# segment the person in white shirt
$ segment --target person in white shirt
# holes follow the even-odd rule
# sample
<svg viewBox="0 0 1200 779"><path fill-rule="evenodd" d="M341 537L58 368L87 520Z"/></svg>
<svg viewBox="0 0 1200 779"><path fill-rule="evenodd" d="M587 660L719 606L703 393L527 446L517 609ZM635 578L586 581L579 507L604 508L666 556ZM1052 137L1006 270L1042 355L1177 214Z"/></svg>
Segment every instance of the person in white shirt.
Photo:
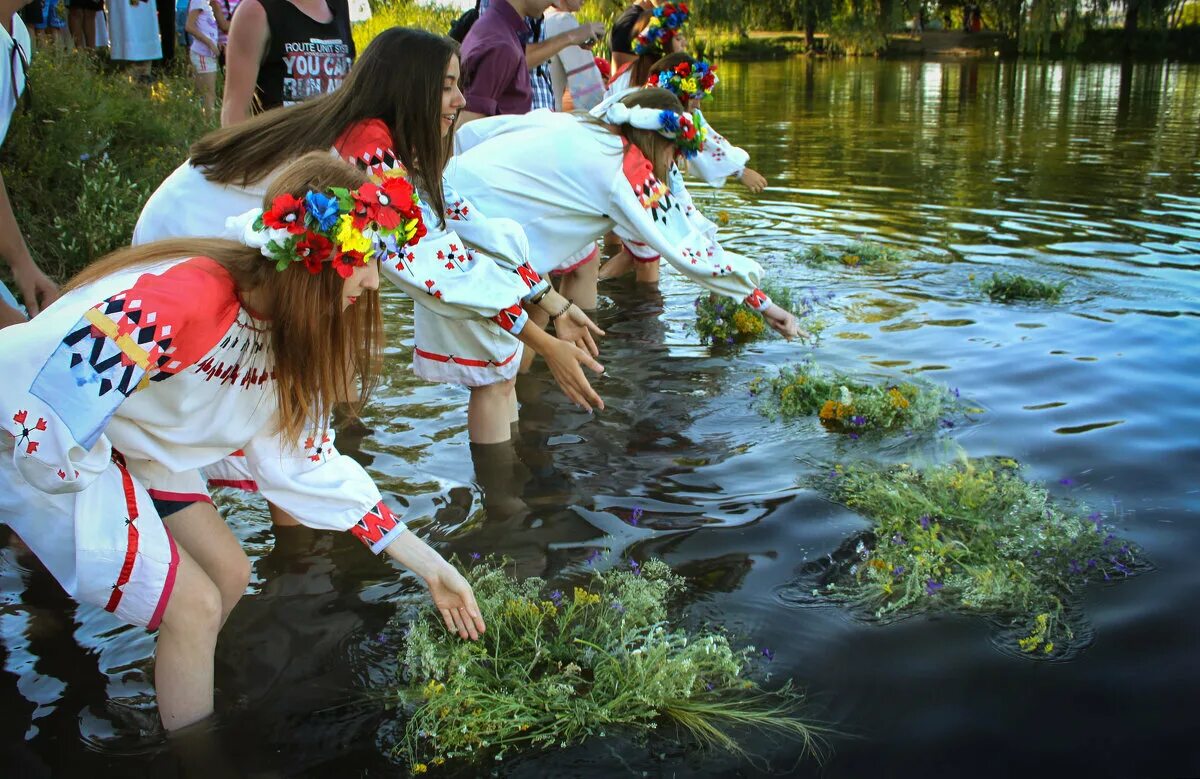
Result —
<svg viewBox="0 0 1200 779"><path fill-rule="evenodd" d="M7 287L0 281L0 327L24 321L27 315L34 316L57 297L57 287L38 267L32 258L16 220L3 178L0 171L0 258L9 265L24 302L24 311ZM27 75L32 52L30 35L18 12L25 2L21 0L0 0L0 146L6 137L12 116L23 96L28 102Z"/></svg>

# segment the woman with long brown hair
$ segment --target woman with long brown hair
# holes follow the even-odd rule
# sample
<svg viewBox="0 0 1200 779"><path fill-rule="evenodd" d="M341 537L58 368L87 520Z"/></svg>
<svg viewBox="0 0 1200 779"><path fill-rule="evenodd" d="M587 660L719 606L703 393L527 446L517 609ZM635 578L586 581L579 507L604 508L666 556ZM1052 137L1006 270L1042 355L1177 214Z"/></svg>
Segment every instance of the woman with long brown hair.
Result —
<svg viewBox="0 0 1200 779"><path fill-rule="evenodd" d="M522 342L544 356L567 397L585 408L604 406L580 369L581 363L600 373L593 336L602 332L576 307L559 320L557 341L536 328L525 328L525 305L553 314L569 306L530 266L525 234L513 220L485 218L473 204L446 189L441 175L452 150L452 127L464 101L458 87L458 45L451 39L421 30L393 27L371 41L338 91L286 109L278 109L209 134L193 145L191 158L177 169L148 200L135 231L134 243L182 235L219 235L227 218L255 202L281 166L307 151L332 151L376 177L404 176L421 192L429 234L394 263L382 263L380 272L417 301L414 370L425 379L462 384L472 389L467 418L470 441L481 444L509 441L515 410L513 384ZM463 328L465 321L487 322L482 328Z"/></svg>
<svg viewBox="0 0 1200 779"><path fill-rule="evenodd" d="M126 623L159 630L154 680L163 724L172 731L205 717L213 711L213 657L218 631L247 586L250 563L209 499L200 470L238 449L263 494L308 526L349 531L376 552L383 552L423 577L450 630L474 639L485 627L470 587L460 574L395 518L362 466L337 452L325 422L332 406L357 385L361 401L370 392L381 355L382 325L377 291L378 263L419 237L420 221L411 189L399 182L377 187L358 171L324 153L305 156L276 176L258 208L231 221L229 234L239 239L175 239L119 251L87 268L69 284L64 295L34 320L0 331L2 424L9 435L0 438L0 520L14 529L74 599L104 608Z"/></svg>
<svg viewBox="0 0 1200 779"><path fill-rule="evenodd" d="M745 302L761 312L769 325L788 338L799 334L796 317L771 301L759 287L763 268L749 258L724 249L717 238L715 226L696 209L675 164L678 157L693 155L702 147L703 131L669 90L646 88L597 106L596 115L537 112L517 117L492 117L467 124L457 134L458 152L448 170L448 181L490 212L519 219L529 239L536 270L544 274L555 268L570 270L594 262L598 252L594 242L611 229L639 261L665 260L687 279L708 290Z"/></svg>

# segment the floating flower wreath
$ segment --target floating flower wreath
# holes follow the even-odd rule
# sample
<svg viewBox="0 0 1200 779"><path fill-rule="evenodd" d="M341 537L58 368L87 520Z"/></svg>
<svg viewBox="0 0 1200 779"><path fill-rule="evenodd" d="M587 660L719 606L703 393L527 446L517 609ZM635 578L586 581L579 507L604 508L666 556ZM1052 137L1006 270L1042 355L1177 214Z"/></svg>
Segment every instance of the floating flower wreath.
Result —
<svg viewBox="0 0 1200 779"><path fill-rule="evenodd" d="M639 34L634 43L633 52L639 55L656 51L666 51L666 47L689 17L689 11L687 5L683 3L669 3L652 10L650 20L644 30Z"/></svg>
<svg viewBox="0 0 1200 779"><path fill-rule="evenodd" d="M691 100L701 100L710 95L719 80L715 74L716 66L702 60L680 62L673 70L662 70L647 82L647 86L666 89L676 94L685 105Z"/></svg>
<svg viewBox="0 0 1200 779"><path fill-rule="evenodd" d="M318 274L327 261L342 278L349 278L355 267L366 265L378 250L394 254L403 246L417 243L426 233L417 192L402 176L391 176L378 183L367 183L356 190L335 187L325 192L310 191L301 198L286 194L278 196L265 212L258 209L231 219L228 228L244 243L257 249L276 264L276 270L283 271L294 263L302 263L309 273Z"/></svg>

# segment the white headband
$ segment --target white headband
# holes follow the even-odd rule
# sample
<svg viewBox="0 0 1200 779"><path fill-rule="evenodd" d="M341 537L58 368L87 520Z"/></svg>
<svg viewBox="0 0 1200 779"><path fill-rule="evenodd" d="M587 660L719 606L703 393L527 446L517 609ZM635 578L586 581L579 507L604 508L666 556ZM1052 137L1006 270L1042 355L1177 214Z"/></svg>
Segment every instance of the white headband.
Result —
<svg viewBox="0 0 1200 779"><path fill-rule="evenodd" d="M271 231L265 231L256 230L254 226L255 222L263 213L262 208L256 208L239 215L228 217L225 222L225 228L221 237L234 241L259 250L266 257L270 258L269 254L263 250L273 236Z"/></svg>

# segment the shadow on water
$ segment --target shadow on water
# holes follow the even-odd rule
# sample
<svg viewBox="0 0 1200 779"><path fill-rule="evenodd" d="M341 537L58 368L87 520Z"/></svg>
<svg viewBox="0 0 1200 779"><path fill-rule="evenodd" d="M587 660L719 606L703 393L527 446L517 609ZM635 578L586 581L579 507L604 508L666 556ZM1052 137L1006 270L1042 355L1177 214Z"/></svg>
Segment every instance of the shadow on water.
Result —
<svg viewBox="0 0 1200 779"><path fill-rule="evenodd" d="M772 187L756 198L738 187L694 189L702 210L729 215L724 242L762 261L771 277L823 302L827 331L817 348L771 340L730 351L712 351L689 331L696 290L667 273L660 295L623 282L602 286L606 412L591 416L569 406L541 366L517 383L523 414L512 446L472 451L465 432L465 390L419 383L410 372L411 302L387 294L388 375L358 434L339 437L415 527L449 554L507 555L520 573L568 583L599 569L657 555L689 578L685 620L726 626L735 642L773 650L753 671L808 688L816 714L855 738L836 739L829 764L797 763L798 747L743 737L777 774L835 776L1200 775L1193 704L1200 695L1199 526L1200 394L1196 321L1200 306L1200 68L1173 64L792 62L721 64L722 87L705 116L747 150ZM299 529L271 531L258 500L229 494L221 506L254 563L251 589L233 614L217 649L217 722L170 746L152 731L151 637L72 604L11 536L0 556L0 699L5 775L329 776L402 774L386 756L396 719L370 694L395 680L405 614L424 602L420 584L346 538ZM867 521L800 486L817 470L855 459L939 461L958 455L1013 457L1060 496L1098 508L1155 563L1154 573L1086 592L1082 601L1095 641L1069 663L1038 663L997 650L985 620L925 615L885 625L863 622L839 606L792 604L779 597L801 572L868 527ZM875 378L919 376L960 390L982 414L939 435L855 440L825 432L815 420L773 421L758 413L749 380L809 356L829 367ZM487 767L507 776L758 775L760 767L696 750L660 734L641 744L613 737ZM917 255L888 271L806 265L800 259L811 245L844 246L860 240L889 244ZM1068 283L1059 305L990 303L977 283L997 270Z"/></svg>

